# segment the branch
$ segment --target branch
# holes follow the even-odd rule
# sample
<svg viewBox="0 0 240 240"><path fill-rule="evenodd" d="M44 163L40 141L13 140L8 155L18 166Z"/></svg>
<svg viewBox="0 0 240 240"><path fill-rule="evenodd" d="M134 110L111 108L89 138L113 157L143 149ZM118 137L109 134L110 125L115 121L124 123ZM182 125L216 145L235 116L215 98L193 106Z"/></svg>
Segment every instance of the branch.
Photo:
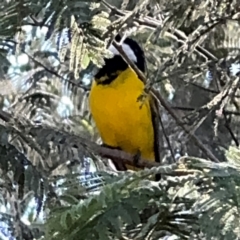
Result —
<svg viewBox="0 0 240 240"><path fill-rule="evenodd" d="M101 146L93 142L82 137L75 136L71 136L67 139L65 139L60 143L62 144L75 143L78 145L80 139L81 144L89 148L102 157L104 157L122 161L123 163L127 164L141 168L145 168L144 167L148 168L160 166L160 164L155 162L152 162L148 160L140 158L138 162L137 161L137 166L134 160L134 155L132 155L123 151L119 150L111 149L110 148ZM11 114L6 112L7 111L0 110L0 119L1 119L6 122L10 122L15 117ZM36 125L38 126L33 126L32 125L33 129L44 128L46 128L40 125Z"/></svg>
<svg viewBox="0 0 240 240"><path fill-rule="evenodd" d="M198 111L199 109L192 107L175 106L173 106L172 104L171 108L174 109L185 111ZM228 115L233 115L240 116L240 112L234 111L223 110L223 114Z"/></svg>
<svg viewBox="0 0 240 240"><path fill-rule="evenodd" d="M211 161L215 162L219 162L219 161L209 149L197 138L195 134L191 133L191 131L187 129L184 125L184 124L174 112L170 106L168 104L163 98L157 90L151 89L150 91L153 96L157 101L159 103L159 107L161 104L175 120L178 125L192 138L195 143ZM144 75L137 67L128 57L123 50L121 45L119 45L114 39L113 44L113 46L117 49L123 58L130 66L136 73L141 80L146 84L147 81Z"/></svg>
<svg viewBox="0 0 240 240"><path fill-rule="evenodd" d="M71 135L67 132L59 131L61 135L61 139L59 140L60 144L77 147L79 144L87 149L91 150L91 151L100 156L105 158L109 158L115 161L119 161L125 164L140 168L147 168L158 167L162 164L141 158L136 163L135 159L135 155L132 155L123 151L115 149L109 149L111 148L101 146L92 141L80 136ZM33 136L37 134L35 133L44 129L48 129L49 130L48 126L36 125L28 126L31 130L27 131ZM0 109L0 119L6 122L9 122L14 119L20 119L16 118L12 115ZM188 171L184 170L178 170L173 173L164 173L164 175L182 176L192 174L194 174L194 171ZM58 163L64 163L63 161Z"/></svg>
<svg viewBox="0 0 240 240"><path fill-rule="evenodd" d="M66 141L62 144L67 144L75 142L78 144L80 143L87 148L88 148L94 152L98 155L105 158L108 158L115 161L120 161L125 164L126 164L143 169L143 168L147 168L158 167L162 166L160 163L141 158L136 162L135 159L135 155L130 154L125 152L121 150L113 149L107 147L101 146L89 140L79 136L67 136L69 137L63 139ZM161 173L162 175L177 176L183 176L196 173L194 172L196 171L188 170L184 170L186 169L180 170L180 169L173 173Z"/></svg>
<svg viewBox="0 0 240 240"><path fill-rule="evenodd" d="M9 122L11 120L12 116L11 114L5 111L1 110L0 111L0 119L1 119L6 122Z"/></svg>

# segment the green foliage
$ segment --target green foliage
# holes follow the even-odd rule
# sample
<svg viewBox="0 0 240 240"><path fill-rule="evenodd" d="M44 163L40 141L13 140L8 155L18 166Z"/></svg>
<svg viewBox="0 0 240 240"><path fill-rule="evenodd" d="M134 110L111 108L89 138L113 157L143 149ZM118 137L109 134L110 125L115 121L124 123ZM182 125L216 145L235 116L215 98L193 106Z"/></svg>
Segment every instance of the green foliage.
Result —
<svg viewBox="0 0 240 240"><path fill-rule="evenodd" d="M158 231L160 235L162 231L167 231L180 235L182 239L186 239L192 228L196 223L196 215L189 213L184 213L185 209L183 204L185 196L179 198L173 190L169 196L166 191L166 183L171 184L173 180L157 184L157 183L147 180L148 176L155 174L156 172L165 173L166 167L159 167L161 168L150 170L146 170L139 173L135 173L125 176L120 180L114 181L114 183L105 185L99 194L91 196L87 200L78 202L76 198L75 202L69 201L67 206L55 209L52 213L50 218L47 223L48 238L54 234L54 239L77 239L81 236L82 239L118 239L128 235L138 239L145 238L154 229ZM154 214L147 219L144 219L145 215L141 214L146 209L150 209ZM192 178L188 178L182 180L177 188L181 185L184 189L184 183ZM176 167L167 167L169 172ZM190 200L189 206L193 205ZM127 232L130 228L132 233ZM59 222L61 226L59 229ZM171 198L175 195L174 199Z"/></svg>
<svg viewBox="0 0 240 240"><path fill-rule="evenodd" d="M238 207L240 198L238 189L240 177L240 170L235 163L214 163L198 158L183 157L179 165L175 165L148 170L143 170L137 173L131 173L123 175L121 179L116 178L112 184L108 184L102 188L100 193L91 196L86 200L80 201L71 199L65 202L65 206L55 208L51 214L47 222L47 231L49 235L48 238L54 234L54 239L96 239L117 239L122 238L147 239L158 239L167 233L176 235L181 239L187 239L195 237L207 239L237 239L239 236L239 220ZM148 178L157 172L167 176L164 180L157 183ZM176 175L180 171L186 175L181 177L167 177L169 175ZM198 186L194 185L199 182Z"/></svg>

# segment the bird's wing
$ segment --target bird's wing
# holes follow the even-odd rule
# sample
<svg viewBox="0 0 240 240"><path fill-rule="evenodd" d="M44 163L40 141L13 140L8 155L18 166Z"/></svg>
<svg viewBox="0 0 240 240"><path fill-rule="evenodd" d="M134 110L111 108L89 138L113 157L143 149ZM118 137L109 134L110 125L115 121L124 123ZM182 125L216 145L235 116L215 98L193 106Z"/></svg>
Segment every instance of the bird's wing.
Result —
<svg viewBox="0 0 240 240"><path fill-rule="evenodd" d="M160 130L160 113L157 101L151 93L150 98L150 106L151 110L153 127L154 131L154 148L155 158L155 162L161 163L160 146L160 139L161 141L160 135L161 137ZM161 179L161 175L156 173L155 180L158 181Z"/></svg>
<svg viewBox="0 0 240 240"><path fill-rule="evenodd" d="M154 145L155 161L160 163L161 162L160 147L160 135L161 137L160 130L160 114L158 104L156 99L151 95L150 96L150 105L152 117L152 120L154 132Z"/></svg>

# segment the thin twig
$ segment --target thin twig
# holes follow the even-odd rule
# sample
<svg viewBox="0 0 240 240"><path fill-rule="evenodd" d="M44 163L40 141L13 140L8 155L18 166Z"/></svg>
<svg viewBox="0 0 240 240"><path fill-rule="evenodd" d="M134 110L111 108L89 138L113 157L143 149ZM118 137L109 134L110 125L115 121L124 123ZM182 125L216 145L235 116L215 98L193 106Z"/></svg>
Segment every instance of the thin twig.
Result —
<svg viewBox="0 0 240 240"><path fill-rule="evenodd" d="M159 117L160 124L165 138L169 149L170 151L173 162L175 162L175 158L173 150L170 142L169 137L168 137L166 132L164 126L161 115Z"/></svg>
<svg viewBox="0 0 240 240"><path fill-rule="evenodd" d="M193 134L186 128L184 124L174 112L165 100L160 94L159 92L158 92L152 88L151 91L150 91L154 98L159 102L159 106L162 105L175 120L178 125L190 136L195 143L211 161L215 162L219 162L219 161L209 149L197 138L195 134ZM128 57L123 50L121 45L120 45L115 41L113 41L113 44L116 49L117 49L124 59L136 73L141 80L146 84L147 81L144 75L137 67Z"/></svg>
<svg viewBox="0 0 240 240"><path fill-rule="evenodd" d="M193 107L174 106L171 106L172 109L175 109L185 111L197 111L199 110ZM226 115L233 115L240 116L240 112L234 111L223 110L223 113Z"/></svg>

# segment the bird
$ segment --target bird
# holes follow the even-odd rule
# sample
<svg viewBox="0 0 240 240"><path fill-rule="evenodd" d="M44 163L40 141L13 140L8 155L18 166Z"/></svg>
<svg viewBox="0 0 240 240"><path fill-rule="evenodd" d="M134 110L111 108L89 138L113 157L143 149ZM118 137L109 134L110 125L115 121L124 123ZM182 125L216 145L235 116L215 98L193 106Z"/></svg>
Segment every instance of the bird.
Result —
<svg viewBox="0 0 240 240"><path fill-rule="evenodd" d="M131 154L145 159L149 161L160 162L159 143L159 127L158 114L155 101L149 94L143 101L139 101L139 97L143 94L145 85L134 71L122 57L118 50L111 44L108 49L112 52L113 57L104 59L104 65L98 70L93 79L89 95L89 106L91 114L101 138L104 146L115 149L119 149ZM129 37L122 40L120 34L115 37L115 41L121 44L122 49L131 61L137 66L139 70L145 73L146 67L145 55L143 50L140 46L137 41ZM138 168L120 164L114 163L117 170L138 170Z"/></svg>

